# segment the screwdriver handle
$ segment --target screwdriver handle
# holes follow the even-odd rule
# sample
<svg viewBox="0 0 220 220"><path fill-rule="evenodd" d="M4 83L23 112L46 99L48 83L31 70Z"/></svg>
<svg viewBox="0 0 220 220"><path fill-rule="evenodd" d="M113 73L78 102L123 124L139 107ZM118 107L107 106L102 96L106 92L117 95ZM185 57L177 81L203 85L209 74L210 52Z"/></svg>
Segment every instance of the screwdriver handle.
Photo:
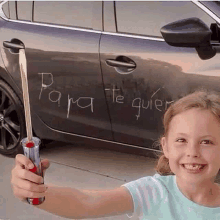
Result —
<svg viewBox="0 0 220 220"><path fill-rule="evenodd" d="M30 171L38 175L43 177L43 172L39 155L39 147L41 142L39 138L35 137L32 137L32 141L30 142L29 143L28 138L23 138L21 141L22 146L24 151L24 155L31 160L34 165L34 169L30 169ZM34 205L38 205L43 203L45 199L45 197L41 197L43 198L27 198L27 202L30 204Z"/></svg>

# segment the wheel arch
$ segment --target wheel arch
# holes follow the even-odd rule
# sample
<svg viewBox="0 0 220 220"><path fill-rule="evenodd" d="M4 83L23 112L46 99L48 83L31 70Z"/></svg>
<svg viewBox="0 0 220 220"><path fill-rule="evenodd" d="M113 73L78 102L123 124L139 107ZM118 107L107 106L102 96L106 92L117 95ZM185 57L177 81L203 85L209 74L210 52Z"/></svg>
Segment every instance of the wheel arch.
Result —
<svg viewBox="0 0 220 220"><path fill-rule="evenodd" d="M8 70L6 70L2 68L0 68L0 80L2 80L10 86L19 97L20 100L23 104L22 92L21 88L18 87L18 86L10 75L7 71Z"/></svg>
<svg viewBox="0 0 220 220"><path fill-rule="evenodd" d="M0 66L0 80L4 81L6 83L12 88L19 98L22 104L23 104L23 99L22 88L21 88L17 85L15 81L10 74L6 69L2 68L2 66ZM33 130L35 134L34 122L33 125Z"/></svg>

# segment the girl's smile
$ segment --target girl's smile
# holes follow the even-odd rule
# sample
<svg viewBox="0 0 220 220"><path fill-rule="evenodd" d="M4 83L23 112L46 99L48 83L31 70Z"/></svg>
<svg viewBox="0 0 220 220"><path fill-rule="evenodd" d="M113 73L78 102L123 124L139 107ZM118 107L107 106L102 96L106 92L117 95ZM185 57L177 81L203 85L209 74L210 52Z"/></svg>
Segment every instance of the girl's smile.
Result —
<svg viewBox="0 0 220 220"><path fill-rule="evenodd" d="M187 170L187 172L192 173L199 173L203 171L207 166L206 164L194 164L188 163L186 164L181 164L183 168Z"/></svg>

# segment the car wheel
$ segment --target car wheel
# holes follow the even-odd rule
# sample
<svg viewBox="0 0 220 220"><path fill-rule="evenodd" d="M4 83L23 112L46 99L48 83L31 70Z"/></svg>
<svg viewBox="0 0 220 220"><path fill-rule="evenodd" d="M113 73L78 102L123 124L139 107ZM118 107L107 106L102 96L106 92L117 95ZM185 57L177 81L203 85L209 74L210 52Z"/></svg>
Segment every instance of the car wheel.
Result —
<svg viewBox="0 0 220 220"><path fill-rule="evenodd" d="M26 130L25 125L25 121L23 107L22 103L19 98L9 85L4 82L5 81L0 80L0 153L6 155L16 155L17 153L21 153L23 152L22 147L20 144L21 138L25 136L25 132Z"/></svg>

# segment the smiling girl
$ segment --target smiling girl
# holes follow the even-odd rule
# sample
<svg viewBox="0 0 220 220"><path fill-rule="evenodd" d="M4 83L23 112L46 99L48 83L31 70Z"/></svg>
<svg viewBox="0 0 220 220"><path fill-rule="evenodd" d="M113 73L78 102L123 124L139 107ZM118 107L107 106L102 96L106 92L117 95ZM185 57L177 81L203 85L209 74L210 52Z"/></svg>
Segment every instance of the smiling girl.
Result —
<svg viewBox="0 0 220 220"><path fill-rule="evenodd" d="M199 91L182 98L171 105L166 112L164 116L164 134L160 140L163 153L158 162L156 169L158 173L153 176L146 177L127 183L116 189L103 191L97 191L79 190L71 188L48 186L47 191L44 185L38 185L43 179L24 168L31 164L31 161L23 155L17 155L15 160L16 164L12 172L11 182L13 187L14 195L24 202L27 197L37 198L45 196L45 202L37 207L64 217L81 219L116 215L126 213L131 219L150 220L166 219L173 220L198 220L209 220L220 219L220 187L215 181L217 175L220 168L220 97L216 94L203 91ZM43 160L42 165L46 170L49 166L49 160Z"/></svg>

